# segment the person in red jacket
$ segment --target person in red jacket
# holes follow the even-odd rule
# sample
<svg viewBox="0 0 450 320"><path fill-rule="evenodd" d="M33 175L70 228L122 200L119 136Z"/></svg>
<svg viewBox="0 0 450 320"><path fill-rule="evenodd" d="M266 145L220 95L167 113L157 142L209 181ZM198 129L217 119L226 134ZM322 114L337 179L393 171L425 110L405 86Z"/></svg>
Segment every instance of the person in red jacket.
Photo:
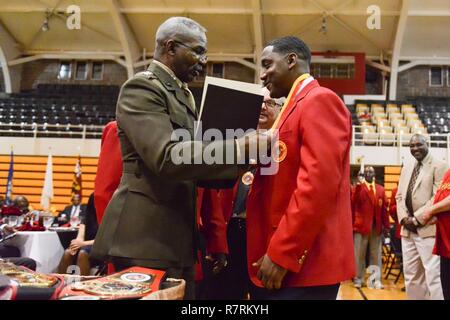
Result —
<svg viewBox="0 0 450 320"><path fill-rule="evenodd" d="M102 134L100 155L98 161L96 178L95 179L94 200L98 223L100 225L105 210L114 192L118 187L122 174L122 163L120 145L117 133L117 121L110 121L105 127Z"/></svg>
<svg viewBox="0 0 450 320"><path fill-rule="evenodd" d="M367 166L364 171L365 175L365 182L357 184L353 197L352 202L354 221L353 227L354 233L354 248L356 264L356 276L353 281L355 287L360 288L363 284L366 268L366 255L368 246L370 247L369 262L371 266L375 265L379 268L376 272L377 276L373 285L375 289L382 289L381 278L381 252L382 248L381 235L383 230L387 235L390 225L387 207L387 201L384 188L380 185L375 183L375 171L373 167Z"/></svg>
<svg viewBox="0 0 450 320"><path fill-rule="evenodd" d="M198 255L198 259L195 268L196 293L194 298L202 300L208 299L215 294L216 288L213 280L228 264L226 254L228 254L228 246L226 236L226 224L221 203L220 204L219 190L211 189L197 188L197 214L199 246Z"/></svg>
<svg viewBox="0 0 450 320"><path fill-rule="evenodd" d="M261 58L261 79L273 98L288 97L273 127L278 130L279 138L275 148L274 162L278 164L278 172L271 174L263 167L257 168L247 202L247 246L248 268L252 284L252 299L336 299L341 281L351 279L354 274L354 263L350 195L350 175L351 115L342 101L334 92L321 86L309 73L311 54L307 45L297 37L290 36L273 40L264 48Z"/></svg>
<svg viewBox="0 0 450 320"><path fill-rule="evenodd" d="M423 217L424 223L436 223L436 236L435 245L432 253L440 256L440 275L444 298L446 300L450 300L450 169L445 174L443 179L434 198L434 204L425 210Z"/></svg>

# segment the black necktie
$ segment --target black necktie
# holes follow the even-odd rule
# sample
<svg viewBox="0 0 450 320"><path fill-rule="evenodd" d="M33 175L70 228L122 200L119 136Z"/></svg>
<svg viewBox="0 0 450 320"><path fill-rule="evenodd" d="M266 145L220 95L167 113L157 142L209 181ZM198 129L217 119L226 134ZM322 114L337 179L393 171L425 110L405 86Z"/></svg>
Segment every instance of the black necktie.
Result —
<svg viewBox="0 0 450 320"><path fill-rule="evenodd" d="M417 162L416 166L414 167L408 187L405 202L408 212L410 216L413 216L414 212L412 205L412 193L418 176L420 172L421 166L421 162Z"/></svg>
<svg viewBox="0 0 450 320"><path fill-rule="evenodd" d="M246 202L248 193L250 189L250 185L246 185L241 181L238 188L235 202L233 208L233 216L237 216L246 211Z"/></svg>

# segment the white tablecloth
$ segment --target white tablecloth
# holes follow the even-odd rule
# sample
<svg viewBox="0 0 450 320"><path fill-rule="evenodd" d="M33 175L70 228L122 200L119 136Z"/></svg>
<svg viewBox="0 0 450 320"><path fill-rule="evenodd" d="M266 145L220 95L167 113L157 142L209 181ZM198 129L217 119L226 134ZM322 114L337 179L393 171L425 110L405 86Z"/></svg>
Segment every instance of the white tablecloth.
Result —
<svg viewBox="0 0 450 320"><path fill-rule="evenodd" d="M20 251L22 257L28 257L34 259L37 264L37 272L46 273L50 273L57 272L57 268L63 255L64 250L59 239L58 234L54 231L35 231L33 232L27 231L18 232L17 236L8 241L8 245L17 247Z"/></svg>

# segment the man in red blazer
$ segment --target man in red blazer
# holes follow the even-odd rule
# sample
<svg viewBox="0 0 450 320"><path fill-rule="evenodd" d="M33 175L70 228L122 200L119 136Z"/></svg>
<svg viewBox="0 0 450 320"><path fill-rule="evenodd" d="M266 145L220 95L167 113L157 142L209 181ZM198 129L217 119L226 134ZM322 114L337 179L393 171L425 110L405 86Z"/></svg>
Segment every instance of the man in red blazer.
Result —
<svg viewBox="0 0 450 320"><path fill-rule="evenodd" d="M351 278L354 274L354 264L350 194L350 174L351 116L346 107L336 94L320 85L308 74L311 56L310 50L304 42L295 37L284 37L270 42L263 50L261 60L262 71L261 79L269 90L272 98L288 97L273 128L279 130L278 151L275 160L278 164L278 173L266 176L260 167L256 172L247 203L248 270L252 281L255 286L251 296L256 299L336 299L340 282Z"/></svg>
<svg viewBox="0 0 450 320"><path fill-rule="evenodd" d="M385 194L384 188L380 185L375 183L375 169L371 166L365 167L365 181L356 185L355 192L354 191L352 202L354 221L353 227L354 233L354 248L356 264L356 276L353 281L355 287L360 288L363 284L366 268L366 259L367 247L370 246L369 261L369 265L375 265L379 268L373 283L374 289L382 289L381 278L381 255L382 247L381 236L383 230L387 236L390 226L388 211L388 203Z"/></svg>
<svg viewBox="0 0 450 320"><path fill-rule="evenodd" d="M221 300L243 300L247 299L250 292L251 282L249 277L247 267L246 201L248 193L251 186L239 179L233 188L220 190L218 195L222 208L224 217L227 224L226 229L226 241L228 245L227 265L222 272L213 277L213 281L209 283L209 292L208 299ZM282 99L272 99L268 90L263 87L264 98L258 124L258 129L267 130L271 128L283 103Z"/></svg>

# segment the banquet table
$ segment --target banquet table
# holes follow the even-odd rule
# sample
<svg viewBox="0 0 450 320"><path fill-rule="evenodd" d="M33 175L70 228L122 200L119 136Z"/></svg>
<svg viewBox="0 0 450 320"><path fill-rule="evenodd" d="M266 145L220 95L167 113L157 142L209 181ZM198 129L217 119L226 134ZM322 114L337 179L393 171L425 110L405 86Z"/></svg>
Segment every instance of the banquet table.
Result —
<svg viewBox="0 0 450 320"><path fill-rule="evenodd" d="M51 273L56 272L60 261L64 253L64 249L56 231L19 231L16 236L8 241L8 245L17 247L20 251L22 257L28 257L34 259L37 264L36 272L47 273Z"/></svg>

